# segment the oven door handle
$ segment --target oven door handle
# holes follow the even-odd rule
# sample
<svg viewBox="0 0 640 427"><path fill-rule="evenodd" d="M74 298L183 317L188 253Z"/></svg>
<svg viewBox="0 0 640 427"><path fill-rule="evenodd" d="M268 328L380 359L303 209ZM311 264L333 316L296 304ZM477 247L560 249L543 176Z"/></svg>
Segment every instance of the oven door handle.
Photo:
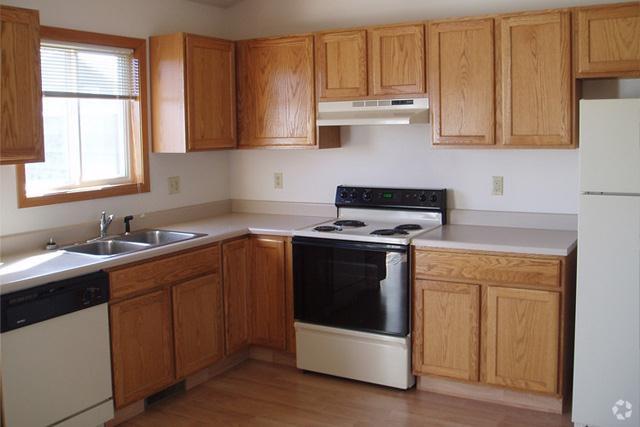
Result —
<svg viewBox="0 0 640 427"><path fill-rule="evenodd" d="M364 250L371 251L408 253L408 246L402 245L379 243L358 242L334 239L329 239L313 238L294 236L292 240L292 245L312 246L345 249Z"/></svg>

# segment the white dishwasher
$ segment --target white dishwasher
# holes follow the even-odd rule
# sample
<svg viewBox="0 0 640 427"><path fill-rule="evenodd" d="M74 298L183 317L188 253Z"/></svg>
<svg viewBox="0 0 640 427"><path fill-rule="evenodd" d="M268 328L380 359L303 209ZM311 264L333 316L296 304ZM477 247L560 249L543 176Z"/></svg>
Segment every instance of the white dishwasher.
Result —
<svg viewBox="0 0 640 427"><path fill-rule="evenodd" d="M66 427L91 427L100 425L113 417L108 308L109 287L107 273L100 272L39 286L0 296L1 355L2 409L5 427L43 427L47 426Z"/></svg>

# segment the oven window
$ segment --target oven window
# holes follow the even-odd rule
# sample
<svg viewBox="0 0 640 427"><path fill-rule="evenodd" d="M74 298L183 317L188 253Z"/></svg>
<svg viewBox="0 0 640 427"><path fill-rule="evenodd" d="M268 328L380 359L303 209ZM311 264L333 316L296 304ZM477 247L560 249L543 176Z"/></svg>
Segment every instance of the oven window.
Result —
<svg viewBox="0 0 640 427"><path fill-rule="evenodd" d="M409 329L409 273L406 249L390 250L383 247L375 248L375 245L347 244L343 242L315 244L311 239L306 241L295 240L293 246L295 315L297 320L310 323L356 330L402 336L407 336Z"/></svg>

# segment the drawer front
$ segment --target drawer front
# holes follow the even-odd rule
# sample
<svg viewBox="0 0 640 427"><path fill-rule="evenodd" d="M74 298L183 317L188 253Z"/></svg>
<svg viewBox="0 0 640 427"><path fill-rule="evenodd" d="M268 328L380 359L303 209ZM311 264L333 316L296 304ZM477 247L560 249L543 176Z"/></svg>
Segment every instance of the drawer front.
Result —
<svg viewBox="0 0 640 427"><path fill-rule="evenodd" d="M422 250L416 250L415 271L416 278L434 278L455 281L463 281L484 282L498 284L513 284L549 287L559 287L561 283L561 259L547 259L506 255L478 254L471 254Z"/></svg>
<svg viewBox="0 0 640 427"><path fill-rule="evenodd" d="M128 267L110 271L110 291L111 299L117 299L161 286L179 282L202 275L219 272L220 255L219 246L213 246L147 262Z"/></svg>

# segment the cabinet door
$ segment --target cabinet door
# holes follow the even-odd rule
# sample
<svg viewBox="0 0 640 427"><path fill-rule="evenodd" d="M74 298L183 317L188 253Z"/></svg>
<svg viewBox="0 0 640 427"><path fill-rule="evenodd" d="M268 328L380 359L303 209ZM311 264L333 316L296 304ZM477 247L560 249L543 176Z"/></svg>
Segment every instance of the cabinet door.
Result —
<svg viewBox="0 0 640 427"><path fill-rule="evenodd" d="M249 341L248 312L249 261L250 239L244 238L223 244L222 248L224 287L225 322L226 354L231 354L248 345Z"/></svg>
<svg viewBox="0 0 640 427"><path fill-rule="evenodd" d="M171 321L171 303L169 288L114 304L110 308L110 322L115 406L119 408L145 397L164 388L174 381L174 366L173 337Z"/></svg>
<svg viewBox="0 0 640 427"><path fill-rule="evenodd" d="M640 5L637 1L624 4L578 9L576 13L576 21L577 77L605 77L640 76Z"/></svg>
<svg viewBox="0 0 640 427"><path fill-rule="evenodd" d="M366 35L365 29L355 31L345 31L333 33L325 33L317 35L315 40L316 46L316 82L320 98L347 98L351 99L366 96L368 91L367 80Z"/></svg>
<svg viewBox="0 0 640 427"><path fill-rule="evenodd" d="M494 144L494 84L494 46L493 19L458 21L434 23L429 24L429 80L430 106L432 113L433 145L487 145Z"/></svg>
<svg viewBox="0 0 640 427"><path fill-rule="evenodd" d="M495 287L490 286L486 288L483 324L483 379L486 383L540 392L557 393L559 355L560 309L560 296L557 292Z"/></svg>
<svg viewBox="0 0 640 427"><path fill-rule="evenodd" d="M502 17L498 19L497 41L498 59L498 89L497 98L499 107L498 134L501 143L507 146L572 146L571 130L572 92L570 33L570 12L553 12L540 14Z"/></svg>
<svg viewBox="0 0 640 427"><path fill-rule="evenodd" d="M39 11L4 6L0 6L0 51L2 58L0 62L0 164L12 164L44 161L43 123L40 60Z"/></svg>
<svg viewBox="0 0 640 427"><path fill-rule="evenodd" d="M235 55L233 42L192 35L186 35L187 120L188 124L188 151L204 150L235 147L235 130L236 126L235 115Z"/></svg>
<svg viewBox="0 0 640 427"><path fill-rule="evenodd" d="M414 374L430 374L474 381L478 381L479 339L479 285L473 285L421 280L416 280L414 291L414 347L413 352Z"/></svg>
<svg viewBox="0 0 640 427"><path fill-rule="evenodd" d="M369 30L368 37L369 57L370 95L421 94L425 92L425 54L424 25L412 25L383 28L376 28Z"/></svg>
<svg viewBox="0 0 640 427"><path fill-rule="evenodd" d="M173 298L173 317L175 341L176 371L176 378L182 378L222 359L224 355L224 326L222 285L218 274L211 274L179 284L172 288Z"/></svg>
<svg viewBox="0 0 640 427"><path fill-rule="evenodd" d="M282 238L272 237L257 237L252 239L251 258L251 310L250 314L251 320L251 343L267 346L282 350L286 348L285 303L285 243Z"/></svg>
<svg viewBox="0 0 640 427"><path fill-rule="evenodd" d="M288 146L313 146L315 142L315 116L314 95L313 36L296 36L271 39L263 39L238 42L238 110L240 146L247 147Z"/></svg>

